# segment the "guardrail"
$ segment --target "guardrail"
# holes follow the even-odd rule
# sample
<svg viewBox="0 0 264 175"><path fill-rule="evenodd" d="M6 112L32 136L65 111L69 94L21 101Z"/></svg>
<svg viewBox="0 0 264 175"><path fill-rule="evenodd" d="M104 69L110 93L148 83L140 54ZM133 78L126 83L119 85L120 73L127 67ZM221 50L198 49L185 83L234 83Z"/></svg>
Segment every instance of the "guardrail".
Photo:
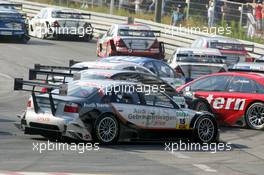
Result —
<svg viewBox="0 0 264 175"><path fill-rule="evenodd" d="M203 36L209 36L209 34L205 33L198 32L192 31L191 34L186 32L187 30L181 27L174 27L174 31L178 32L171 32L171 26L150 21L136 18L135 21L137 23L142 23L148 25L152 28L156 30L161 30L161 35L160 40L165 43L166 54L171 55L174 50L178 47L189 47L192 42L197 38ZM127 22L127 17L113 15L93 12L89 12L92 16L90 21L95 28L95 32L100 34L108 30L111 25L115 23L123 23ZM19 2L23 4L23 10L30 16L32 16L39 12L41 8L50 7L55 6L53 5L43 4L39 3L31 2L23 0L13 0L13 2ZM240 41L245 44L250 44L255 46L254 53L251 53L253 57L258 57L264 54L264 45L247 41L241 40ZM82 12L88 12L83 10L78 10Z"/></svg>

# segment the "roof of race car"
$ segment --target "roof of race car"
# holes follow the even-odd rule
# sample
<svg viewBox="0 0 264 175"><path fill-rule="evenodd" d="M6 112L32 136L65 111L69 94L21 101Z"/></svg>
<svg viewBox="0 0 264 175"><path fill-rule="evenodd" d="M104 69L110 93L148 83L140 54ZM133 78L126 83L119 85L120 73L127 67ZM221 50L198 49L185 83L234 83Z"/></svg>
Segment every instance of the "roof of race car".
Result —
<svg viewBox="0 0 264 175"><path fill-rule="evenodd" d="M112 57L108 57L100 60L100 61L113 62L118 62L122 61L136 63L138 64L152 61L161 62L163 61L151 58L146 57L130 56L110 56Z"/></svg>
<svg viewBox="0 0 264 175"><path fill-rule="evenodd" d="M188 54L203 55L211 55L222 56L221 52L217 49L209 48L204 49L206 48L178 48L177 50L177 54Z"/></svg>
<svg viewBox="0 0 264 175"><path fill-rule="evenodd" d="M88 62L83 62L77 63L72 66L74 68L81 68L85 67L89 68L104 69L123 69L127 67L133 66L134 67L138 67L139 65L135 63L129 63L125 62L127 63L121 62L111 62L95 61L92 61Z"/></svg>
<svg viewBox="0 0 264 175"><path fill-rule="evenodd" d="M141 72L137 72L128 70L123 70L107 69L86 69L88 70L84 70L77 73L83 74L96 75L100 75L108 77L110 77L117 74L122 73L130 73L132 74L139 73Z"/></svg>
<svg viewBox="0 0 264 175"><path fill-rule="evenodd" d="M127 81L113 80L109 79L105 80L99 80L87 79L85 80L78 80L70 82L69 85L75 85L73 86L77 85L83 87L93 87L97 88L117 86L122 85L133 85L142 84L138 82Z"/></svg>
<svg viewBox="0 0 264 175"><path fill-rule="evenodd" d="M203 77L216 76L222 75L225 76L241 76L251 79L264 83L264 74L251 72L238 72L234 71L236 72L227 72L215 73L203 76L197 79L197 80L200 79L205 78Z"/></svg>

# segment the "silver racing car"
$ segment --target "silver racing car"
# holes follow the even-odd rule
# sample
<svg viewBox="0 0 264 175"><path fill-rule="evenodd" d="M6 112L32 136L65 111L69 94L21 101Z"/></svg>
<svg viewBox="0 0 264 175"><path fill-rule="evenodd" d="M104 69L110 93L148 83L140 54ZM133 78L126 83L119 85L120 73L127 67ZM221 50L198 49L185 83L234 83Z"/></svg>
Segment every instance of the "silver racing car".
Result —
<svg viewBox="0 0 264 175"><path fill-rule="evenodd" d="M206 112L198 112L185 108L180 107L171 97L166 94L166 90L162 84L156 84L155 81L149 81L143 84L135 81L105 80L81 80L73 81L67 84L55 85L41 83L34 81L24 81L23 79L15 78L14 90L19 90L32 91L31 96L27 104L27 108L24 114L20 116L21 120L21 126L25 134L41 135L50 138L55 138L67 137L83 141L89 141L94 140L104 144L111 144L123 139L173 139L180 136L181 137L188 133L196 141L205 143L217 141L219 136L218 127L215 117L211 114ZM44 87L50 89L47 94L38 94L38 87Z"/></svg>

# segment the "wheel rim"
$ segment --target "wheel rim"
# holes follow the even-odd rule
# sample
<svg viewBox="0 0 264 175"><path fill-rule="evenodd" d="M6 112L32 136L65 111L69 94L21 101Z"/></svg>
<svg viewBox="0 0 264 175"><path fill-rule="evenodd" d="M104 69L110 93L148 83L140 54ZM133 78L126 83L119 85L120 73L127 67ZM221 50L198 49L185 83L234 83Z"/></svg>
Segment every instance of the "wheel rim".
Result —
<svg viewBox="0 0 264 175"><path fill-rule="evenodd" d="M214 134L214 125L212 121L212 120L205 118L207 119L203 119L199 122L198 129L198 135L203 142L208 142L213 138Z"/></svg>
<svg viewBox="0 0 264 175"><path fill-rule="evenodd" d="M197 111L208 111L208 108L206 104L202 102L198 102L196 108Z"/></svg>
<svg viewBox="0 0 264 175"><path fill-rule="evenodd" d="M250 124L251 125L256 128L264 127L264 105L261 104L257 104L255 105L251 108L250 109L248 113L248 120Z"/></svg>
<svg viewBox="0 0 264 175"><path fill-rule="evenodd" d="M110 117L106 117L104 118L99 122L98 127L98 133L101 140L106 143L109 142L113 141L116 136L117 130L117 125L114 119Z"/></svg>

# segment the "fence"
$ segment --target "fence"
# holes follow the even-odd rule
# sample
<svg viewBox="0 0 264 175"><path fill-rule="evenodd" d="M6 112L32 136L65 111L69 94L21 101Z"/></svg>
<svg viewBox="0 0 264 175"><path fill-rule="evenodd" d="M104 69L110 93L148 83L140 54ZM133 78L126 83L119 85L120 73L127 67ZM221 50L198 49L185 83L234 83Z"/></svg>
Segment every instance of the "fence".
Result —
<svg viewBox="0 0 264 175"><path fill-rule="evenodd" d="M149 14L153 14L155 9L155 0L53 0L56 4L60 5L64 3L65 4L74 3L79 4L80 7L84 8L88 8L103 7L108 10L109 13L114 10L122 10L126 11L130 13ZM221 22L223 15L223 9L225 12L224 19L228 22L235 21L239 21L241 25L246 25L247 21L247 13L252 12L252 8L248 4L235 2L226 0L215 0L215 14L216 22ZM208 0L162 0L162 16L170 16L173 10L176 6L181 5L185 12L185 17L198 17L204 21L207 21L207 14Z"/></svg>
<svg viewBox="0 0 264 175"><path fill-rule="evenodd" d="M186 30L186 28L174 27L173 29L177 31L178 32L172 32L171 27L173 26L153 22L148 20L138 19L136 17L135 21L136 23L140 23L144 24L149 25L152 29L161 31L161 35L160 40L164 42L165 43L166 53L171 55L173 51L178 47L189 47L192 42L197 38L203 36L210 36L208 35L210 34L193 31L192 30L190 35L190 31ZM109 28L112 24L119 23L123 23L127 21L127 17L118 16L114 15L106 15L101 13L91 12L92 16L91 22L94 27L95 27L95 32L100 33L104 32L109 29ZM18 2L22 2L24 11L29 15L33 16L34 15L42 8L50 6L51 5L37 3L33 3L28 1L18 0L14 0L12 1ZM252 56L257 57L261 56L259 55L264 55L264 45L259 44L246 41L240 41L246 44L255 44L255 49L253 54L252 52ZM85 12L87 11L82 11Z"/></svg>

